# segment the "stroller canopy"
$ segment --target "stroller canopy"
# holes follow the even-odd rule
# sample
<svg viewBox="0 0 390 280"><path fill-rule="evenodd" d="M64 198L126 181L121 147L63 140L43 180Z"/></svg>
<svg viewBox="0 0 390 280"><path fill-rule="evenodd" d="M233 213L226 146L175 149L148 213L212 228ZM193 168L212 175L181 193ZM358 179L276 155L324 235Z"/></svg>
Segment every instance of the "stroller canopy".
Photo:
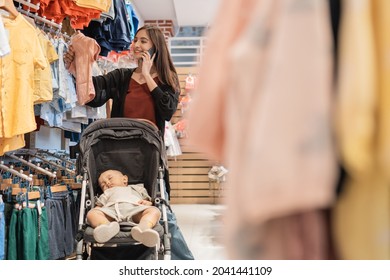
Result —
<svg viewBox="0 0 390 280"><path fill-rule="evenodd" d="M98 120L89 125L82 134L80 142L80 154L77 160L78 175L87 172L88 178L96 193L101 192L97 182L98 178L103 171L110 169L116 169L128 176L129 184L143 183L151 196L153 197L156 189L158 170L159 167L167 168L164 143L160 132L157 127L145 120L122 118L114 118L110 119Z"/></svg>

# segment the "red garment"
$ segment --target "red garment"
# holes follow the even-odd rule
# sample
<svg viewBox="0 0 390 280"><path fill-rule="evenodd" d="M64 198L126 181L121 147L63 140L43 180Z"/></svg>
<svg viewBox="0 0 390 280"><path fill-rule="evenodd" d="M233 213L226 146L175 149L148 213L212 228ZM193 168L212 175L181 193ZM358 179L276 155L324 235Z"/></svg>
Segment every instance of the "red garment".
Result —
<svg viewBox="0 0 390 280"><path fill-rule="evenodd" d="M76 29L83 29L85 26L86 28L91 20L91 19L95 19L100 18L101 12L100 10L93 9L81 7L77 6L72 0L59 0L60 2L61 7L63 11L66 15L70 16L70 22L72 27Z"/></svg>
<svg viewBox="0 0 390 280"><path fill-rule="evenodd" d="M56 23L60 24L66 17L70 18L72 28L77 29L82 29L87 26L92 19L100 18L101 12L100 10L82 7L77 6L72 0L31 0L31 3L37 5L39 2L40 6L38 13L39 16L45 17L49 20L53 19ZM24 5L22 9L29 10L32 12L37 12Z"/></svg>
<svg viewBox="0 0 390 280"><path fill-rule="evenodd" d="M130 79L130 83L128 92L125 99L124 110L124 117L131 118L137 118L146 119L151 121L156 125L155 111L154 102L146 83L140 84L133 79ZM156 76L155 81L157 82L158 78Z"/></svg>

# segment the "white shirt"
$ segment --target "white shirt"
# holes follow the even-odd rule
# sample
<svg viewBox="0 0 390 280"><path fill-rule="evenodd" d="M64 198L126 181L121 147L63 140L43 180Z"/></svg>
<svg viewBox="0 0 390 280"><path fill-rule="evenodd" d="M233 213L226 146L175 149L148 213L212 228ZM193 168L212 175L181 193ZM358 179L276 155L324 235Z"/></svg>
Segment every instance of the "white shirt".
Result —
<svg viewBox="0 0 390 280"><path fill-rule="evenodd" d="M9 40L7 35L7 31L5 29L2 19L1 14L0 16L0 57L4 56L10 53L11 49L10 50Z"/></svg>

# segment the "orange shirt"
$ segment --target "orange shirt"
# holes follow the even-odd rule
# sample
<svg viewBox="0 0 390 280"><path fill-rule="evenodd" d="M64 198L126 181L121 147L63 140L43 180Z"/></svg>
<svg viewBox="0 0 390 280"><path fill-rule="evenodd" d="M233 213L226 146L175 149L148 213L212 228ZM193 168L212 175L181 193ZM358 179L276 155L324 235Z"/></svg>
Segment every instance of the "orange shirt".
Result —
<svg viewBox="0 0 390 280"><path fill-rule="evenodd" d="M40 3L40 8L38 12L39 16L44 16L49 20L53 19L58 24L62 23L65 18L69 16L72 28L77 29L82 29L88 25L91 19L100 18L101 10L92 7L93 3L88 9L85 5L82 6L75 3L79 1L65 0L31 0L31 3L36 4ZM105 7L109 4L111 5L111 0L99 0L94 6ZM26 6L22 7L26 10L30 9ZM81 2L88 2L89 0L84 0ZM89 1L90 2L96 2L94 1Z"/></svg>

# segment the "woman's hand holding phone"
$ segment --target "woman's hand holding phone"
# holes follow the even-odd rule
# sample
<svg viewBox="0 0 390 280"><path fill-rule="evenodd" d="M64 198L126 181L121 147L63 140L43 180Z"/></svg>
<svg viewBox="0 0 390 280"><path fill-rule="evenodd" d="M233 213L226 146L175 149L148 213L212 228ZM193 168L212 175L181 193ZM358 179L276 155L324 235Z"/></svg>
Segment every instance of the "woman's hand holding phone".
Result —
<svg viewBox="0 0 390 280"><path fill-rule="evenodd" d="M142 56L140 59L139 64L140 66L142 62L142 71L143 75L151 74L150 73L150 71L152 67L155 56L155 50L152 46L152 48L142 54Z"/></svg>

